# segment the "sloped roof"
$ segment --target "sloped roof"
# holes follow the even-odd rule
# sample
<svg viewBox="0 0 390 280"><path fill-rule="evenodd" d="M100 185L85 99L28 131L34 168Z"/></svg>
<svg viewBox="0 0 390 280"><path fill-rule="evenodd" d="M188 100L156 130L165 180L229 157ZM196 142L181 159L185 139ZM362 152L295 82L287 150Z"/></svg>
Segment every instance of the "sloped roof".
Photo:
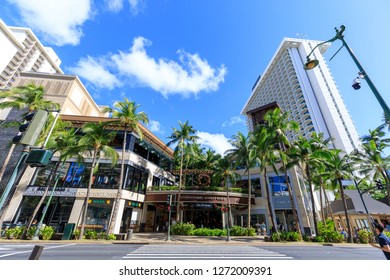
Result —
<svg viewBox="0 0 390 280"><path fill-rule="evenodd" d="M375 199L374 199L365 193L362 196L368 211L371 214L390 214L390 206ZM351 200L353 205L353 209L355 213L366 213L363 203L357 190L344 190L345 195L349 197Z"/></svg>

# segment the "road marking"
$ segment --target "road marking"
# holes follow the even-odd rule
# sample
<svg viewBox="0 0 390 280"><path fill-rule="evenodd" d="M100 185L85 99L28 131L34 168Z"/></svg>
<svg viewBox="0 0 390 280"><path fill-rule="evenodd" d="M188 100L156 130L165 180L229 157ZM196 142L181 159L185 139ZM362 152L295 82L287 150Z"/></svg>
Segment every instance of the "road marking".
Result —
<svg viewBox="0 0 390 280"><path fill-rule="evenodd" d="M20 251L7 254L1 255L0 254L0 258L2 258L14 255L22 254L27 253L31 253L32 251L33 250L29 250L27 251ZM76 243L73 243L69 244L61 245L49 247L44 247L44 250L56 249L57 248L66 247L78 244ZM30 245L32 247L36 245Z"/></svg>
<svg viewBox="0 0 390 280"><path fill-rule="evenodd" d="M293 258L283 254L264 249L249 246L245 247L230 247L208 246L193 246L189 245L169 247L164 248L165 252L161 252L162 247L151 245L146 245L122 257L124 259L225 259L268 259L293 259Z"/></svg>

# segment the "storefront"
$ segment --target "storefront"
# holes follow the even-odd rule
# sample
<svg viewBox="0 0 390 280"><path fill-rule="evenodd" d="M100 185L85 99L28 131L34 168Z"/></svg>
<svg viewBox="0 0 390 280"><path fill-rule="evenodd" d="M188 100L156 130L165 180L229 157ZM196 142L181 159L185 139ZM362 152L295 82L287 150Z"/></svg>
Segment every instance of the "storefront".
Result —
<svg viewBox="0 0 390 280"><path fill-rule="evenodd" d="M194 224L198 228L204 227L211 228L220 228L224 227L226 216L226 212L228 208L228 202L226 193L220 192L211 193L207 192L191 191L183 191L181 195L181 201L182 205L179 210L181 213L180 218L182 222L186 222ZM168 195L173 195L177 198L177 192L167 192L149 191L146 196L145 203L146 206L145 211L145 231L167 231L169 211L167 200ZM246 194L234 193L229 193L229 199L233 215L237 210L238 208L247 207L248 199ZM172 203L170 210L173 223L176 221L177 211L176 198Z"/></svg>

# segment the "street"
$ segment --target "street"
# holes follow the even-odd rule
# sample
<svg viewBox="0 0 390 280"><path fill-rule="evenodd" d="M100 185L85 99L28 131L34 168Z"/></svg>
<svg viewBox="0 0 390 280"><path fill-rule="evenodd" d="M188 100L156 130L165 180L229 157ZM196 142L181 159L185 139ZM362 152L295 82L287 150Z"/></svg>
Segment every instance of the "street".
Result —
<svg viewBox="0 0 390 280"><path fill-rule="evenodd" d="M74 243L41 243L37 244L31 243L2 243L0 246L0 260L28 260L33 250L35 245L43 246L43 250L38 260L384 260L383 252L369 246L352 246L345 244L334 246L313 245L309 246L295 245L204 245L152 244L148 245L138 244L96 244Z"/></svg>

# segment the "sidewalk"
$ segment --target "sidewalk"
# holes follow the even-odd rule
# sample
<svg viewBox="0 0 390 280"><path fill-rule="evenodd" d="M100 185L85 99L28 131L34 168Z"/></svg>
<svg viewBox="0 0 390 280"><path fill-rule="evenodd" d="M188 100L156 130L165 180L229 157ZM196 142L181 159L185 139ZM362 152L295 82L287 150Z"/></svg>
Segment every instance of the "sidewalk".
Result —
<svg viewBox="0 0 390 280"><path fill-rule="evenodd" d="M170 240L168 241L166 232L145 232L143 233L133 233L131 240L116 240L111 242L115 244L161 244L200 245L234 245L257 246L328 246L371 246L367 244L339 243L328 243L306 242L267 242L264 235L248 236L231 236L228 242L226 236L222 237L208 236L210 237L200 236L192 236L170 235Z"/></svg>
<svg viewBox="0 0 390 280"><path fill-rule="evenodd" d="M167 232L148 232L146 233L133 233L132 238L128 240L121 240L113 241L113 243L132 244L184 244L219 244L223 245L230 244L232 245L237 244L237 245L261 243L269 243L264 241L264 236L231 236L228 242L226 236L222 237L210 236L190 236L174 235L170 235L170 240L167 240Z"/></svg>
<svg viewBox="0 0 390 280"><path fill-rule="evenodd" d="M362 247L371 245L367 244L343 243L328 243L306 242L268 242L264 240L265 236L264 235L250 236L231 236L228 242L226 236L222 237L208 236L210 237L199 236L170 235L170 240L167 240L167 232L144 232L140 233L138 232L132 234L131 239L127 239L125 235L125 240L92 240L88 239L78 240L38 240L0 239L0 244L11 243L79 243L92 244L96 243L103 244L138 244L143 245L150 244L171 245L175 244L182 245L216 245L233 246L237 245L246 246L358 246Z"/></svg>

